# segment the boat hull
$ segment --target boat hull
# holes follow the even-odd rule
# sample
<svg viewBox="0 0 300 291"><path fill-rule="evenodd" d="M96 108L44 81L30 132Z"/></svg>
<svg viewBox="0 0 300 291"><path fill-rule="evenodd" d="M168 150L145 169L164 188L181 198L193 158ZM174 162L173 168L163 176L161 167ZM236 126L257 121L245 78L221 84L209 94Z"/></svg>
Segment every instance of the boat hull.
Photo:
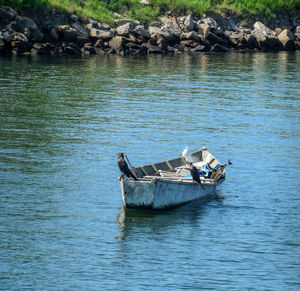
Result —
<svg viewBox="0 0 300 291"><path fill-rule="evenodd" d="M140 181L142 180L135 181L122 176L120 181L121 183L122 197L124 206L128 208L143 209L156 209L158 210L174 208L183 204L199 199L207 200L214 197L217 183L204 184L204 190L201 186L194 182L188 181L188 182L164 180L162 179L154 179L150 181Z"/></svg>

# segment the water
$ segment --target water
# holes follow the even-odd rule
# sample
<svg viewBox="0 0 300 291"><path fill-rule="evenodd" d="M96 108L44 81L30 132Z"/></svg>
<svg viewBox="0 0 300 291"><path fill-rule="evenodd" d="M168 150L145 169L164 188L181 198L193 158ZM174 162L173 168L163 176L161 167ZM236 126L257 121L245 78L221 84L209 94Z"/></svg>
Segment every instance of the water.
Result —
<svg viewBox="0 0 300 291"><path fill-rule="evenodd" d="M204 54L191 56L115 57L99 57L83 59L23 58L0 59L0 290L269 290L300 290L300 216L299 212L300 136L300 53L281 53L273 54L255 53ZM186 145L195 151L205 145L223 163L230 158L234 164L227 170L227 178L217 192L223 199L203 204L195 202L167 212L127 211L123 210L116 160L118 152L124 151L135 166L179 156Z"/></svg>

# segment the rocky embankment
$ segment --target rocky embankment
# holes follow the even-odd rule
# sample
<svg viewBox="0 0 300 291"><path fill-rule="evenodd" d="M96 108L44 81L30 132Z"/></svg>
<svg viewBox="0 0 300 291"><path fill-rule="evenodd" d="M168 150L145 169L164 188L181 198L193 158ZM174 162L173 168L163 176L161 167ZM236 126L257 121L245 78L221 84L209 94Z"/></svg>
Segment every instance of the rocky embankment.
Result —
<svg viewBox="0 0 300 291"><path fill-rule="evenodd" d="M293 19L288 19L285 23L285 28L281 25L272 29L257 20L252 29L238 26L232 18L218 16L198 19L190 15L179 17L170 12L161 17L159 21L145 27L138 22L125 19L116 20L113 26L93 20L83 20L74 15L69 15L67 21L68 25L58 25L54 16L38 20L19 14L11 8L6 6L0 6L0 54L11 55L22 55L30 53L34 55L82 55L103 54L138 55L172 53L241 50L272 50L276 51L283 50L300 50L300 23Z"/></svg>

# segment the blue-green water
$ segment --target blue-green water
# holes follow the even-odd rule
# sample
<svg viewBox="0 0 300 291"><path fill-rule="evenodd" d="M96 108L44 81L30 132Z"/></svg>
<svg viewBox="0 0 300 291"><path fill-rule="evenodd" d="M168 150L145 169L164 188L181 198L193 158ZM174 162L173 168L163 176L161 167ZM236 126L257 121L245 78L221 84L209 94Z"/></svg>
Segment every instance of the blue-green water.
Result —
<svg viewBox="0 0 300 291"><path fill-rule="evenodd" d="M281 53L273 54L245 54L241 53L168 56L157 56L141 58L102 57L83 59L30 58L0 59L0 290L255 290L300 290L300 182L300 53ZM217 192L224 199L202 204L194 202L173 210L159 213L123 210L118 178L117 153L124 151L135 166L179 156L186 145L196 151L204 145L223 162L230 158L234 164L227 170L227 178Z"/></svg>

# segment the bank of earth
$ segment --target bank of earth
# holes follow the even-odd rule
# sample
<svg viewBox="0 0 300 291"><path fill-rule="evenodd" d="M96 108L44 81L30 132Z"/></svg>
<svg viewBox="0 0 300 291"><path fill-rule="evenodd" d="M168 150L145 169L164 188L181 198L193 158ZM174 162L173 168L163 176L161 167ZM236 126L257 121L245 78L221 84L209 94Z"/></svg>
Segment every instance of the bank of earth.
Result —
<svg viewBox="0 0 300 291"><path fill-rule="evenodd" d="M251 27L241 26L232 16L223 16L216 14L199 18L192 15L177 16L172 10L167 12L156 21L148 25L143 24L138 21L127 19L118 19L112 24L103 23L93 19L83 19L74 14L70 14L57 9L53 9L43 16L28 10L19 12L8 6L0 6L0 55L64 55L85 56L97 54L103 55L112 54L124 55L173 54L186 52L195 53L211 51L215 52L236 51L292 51L300 49L300 22L297 18L285 16L275 20L273 24L268 26L257 20Z"/></svg>

